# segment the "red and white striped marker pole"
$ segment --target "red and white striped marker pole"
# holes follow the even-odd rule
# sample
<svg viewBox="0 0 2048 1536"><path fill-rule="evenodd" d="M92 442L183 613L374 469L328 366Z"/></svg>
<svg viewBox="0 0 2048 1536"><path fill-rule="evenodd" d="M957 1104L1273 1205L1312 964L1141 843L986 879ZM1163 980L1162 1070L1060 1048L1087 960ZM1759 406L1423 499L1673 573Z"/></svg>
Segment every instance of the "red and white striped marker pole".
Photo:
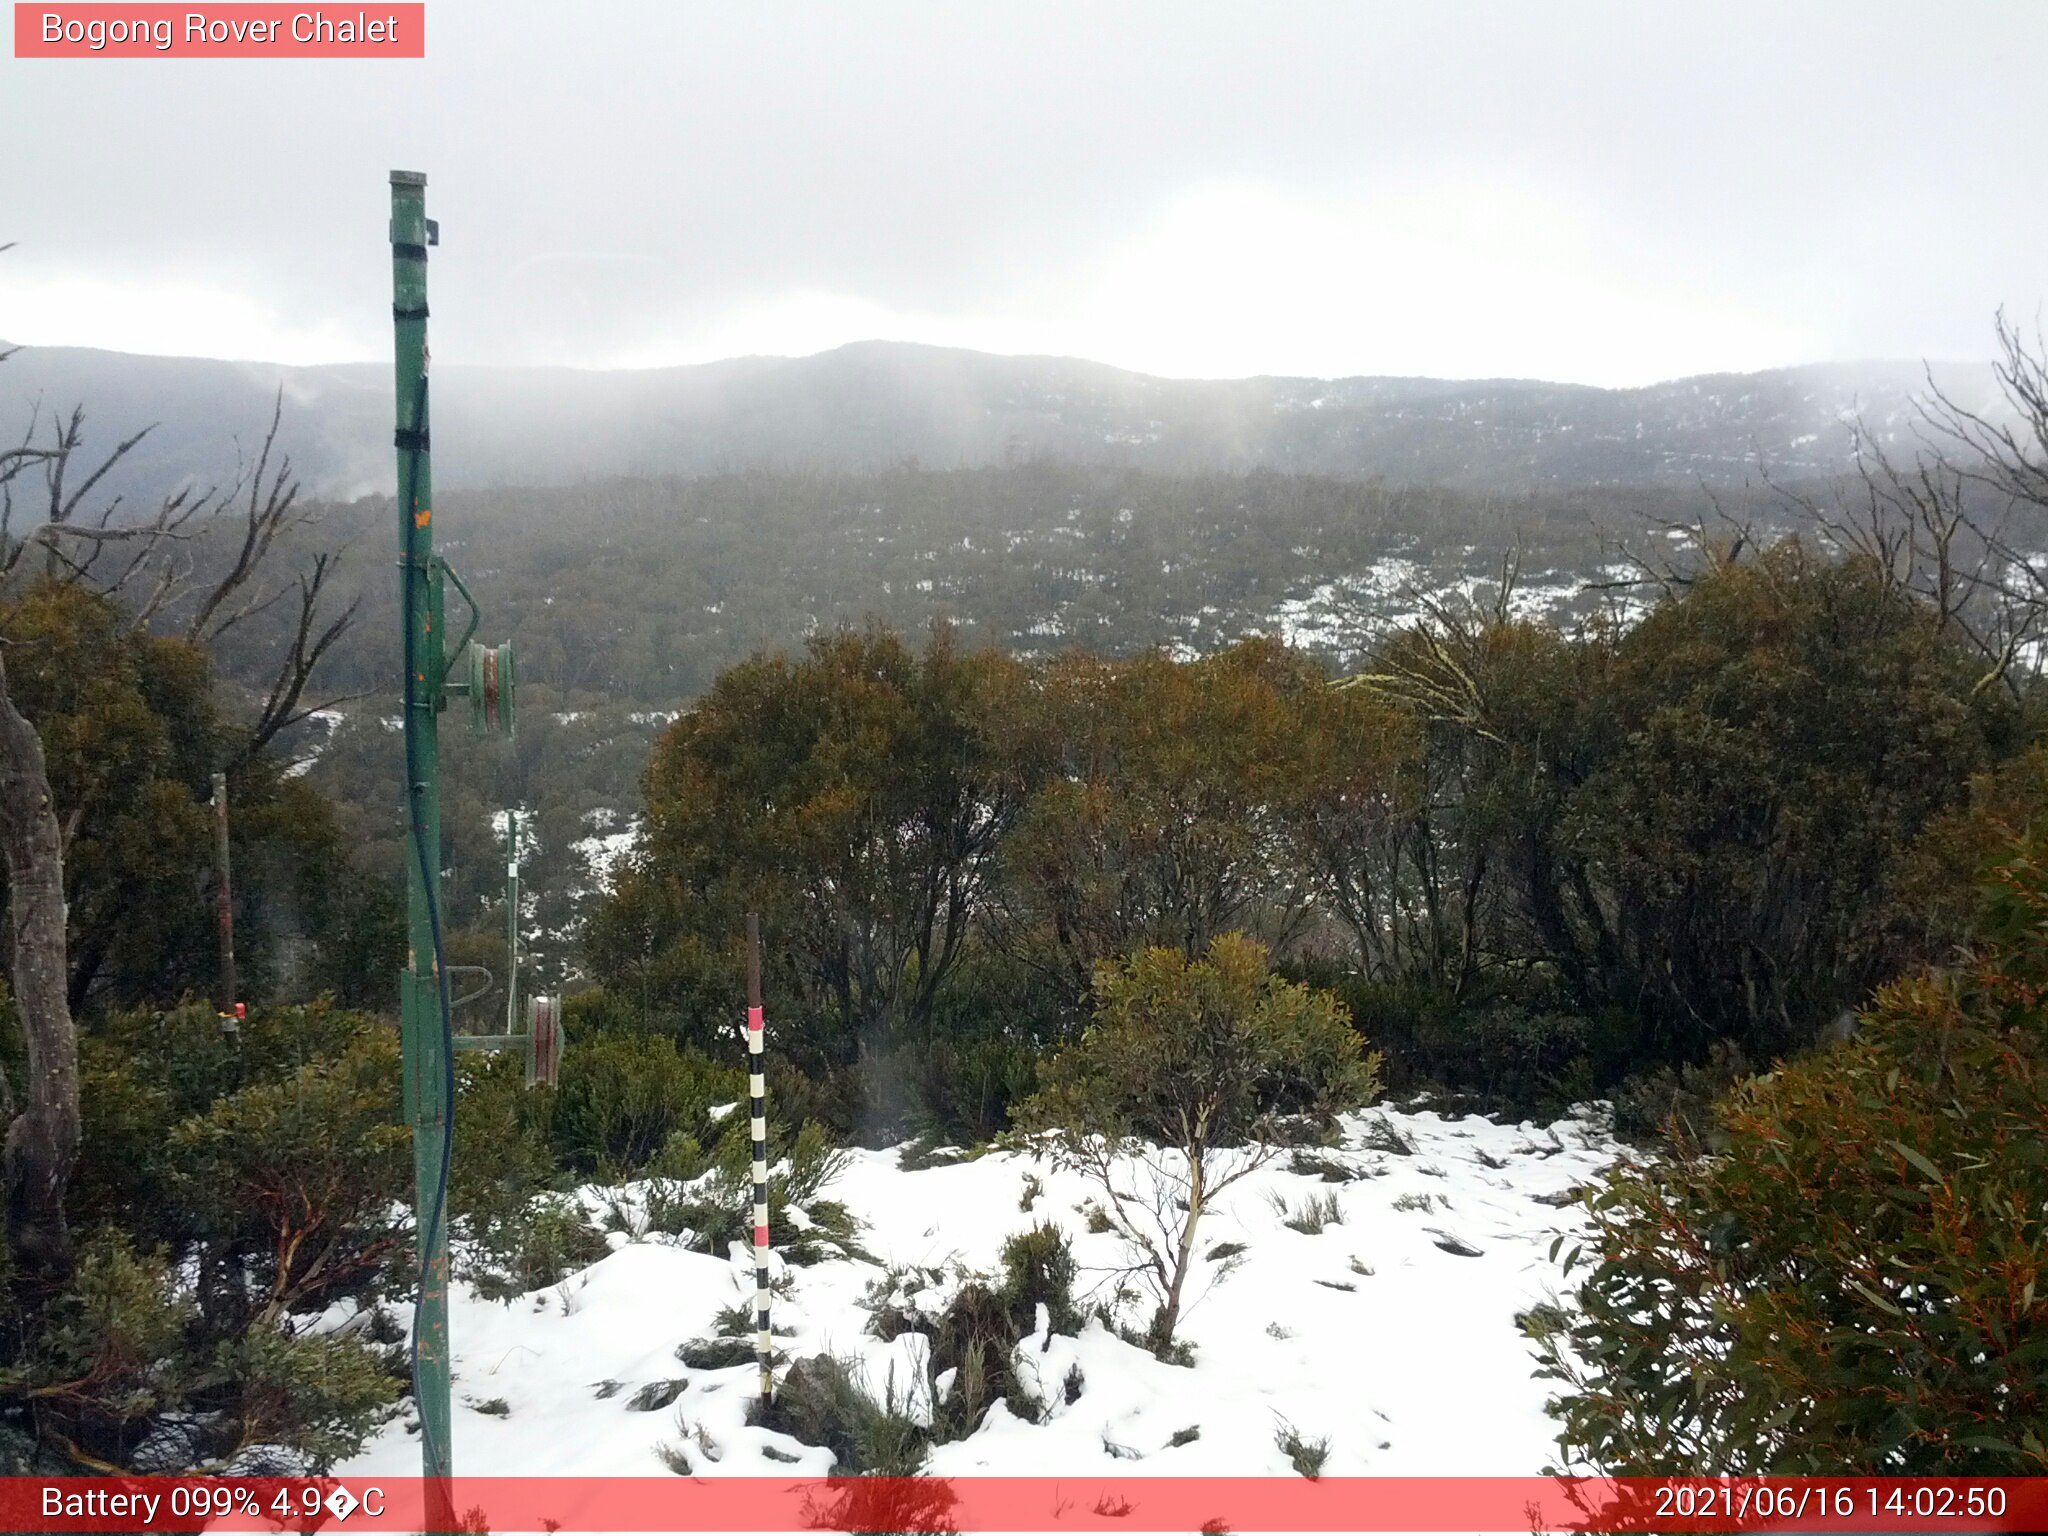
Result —
<svg viewBox="0 0 2048 1536"><path fill-rule="evenodd" d="M756 1304L756 1343L761 1393L765 1401L773 1395L770 1307L768 1179L763 1058L765 1029L760 976L760 935L757 915L749 913L747 931L749 1092L751 1103L752 1164L754 1208L754 1241L757 1285Z"/></svg>

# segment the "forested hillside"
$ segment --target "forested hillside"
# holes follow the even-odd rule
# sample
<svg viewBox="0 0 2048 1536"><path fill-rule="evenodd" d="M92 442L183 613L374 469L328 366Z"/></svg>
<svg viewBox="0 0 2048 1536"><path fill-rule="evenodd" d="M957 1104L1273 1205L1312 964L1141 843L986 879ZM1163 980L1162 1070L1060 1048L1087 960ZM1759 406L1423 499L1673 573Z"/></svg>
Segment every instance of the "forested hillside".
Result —
<svg viewBox="0 0 2048 1536"><path fill-rule="evenodd" d="M1066 654L1207 656L1258 634L1282 639L1336 672L1360 664L1377 640L1420 617L1434 595L1499 591L1505 574L1515 612L1568 626L1641 605L1634 558L1662 560L1700 532L1746 515L1761 536L1812 523L1806 510L1769 489L1729 496L1637 489L1494 497L1271 473L1167 476L1046 461L975 470L900 469L862 476L754 472L692 481L618 481L558 491L450 492L440 498L448 553L487 600L486 637L513 641L522 673L519 733L507 743L451 736L447 820L462 907L475 895L465 871L493 868L492 817L524 809L543 974L561 976L579 898L597 883L589 859L641 814L640 773L659 730L728 668L763 650L797 650L810 636L878 622L913 636L944 620L967 649L996 648L1024 658ZM399 743L389 649L396 625L388 501L323 509L317 537L340 546L332 583L361 602L356 622L326 657L321 686L343 703L285 736L284 749L311 763L309 782L339 801L364 858L397 877L403 836L392 785ZM257 680L285 616L256 616L222 651L229 677Z"/></svg>
<svg viewBox="0 0 2048 1536"><path fill-rule="evenodd" d="M1880 443L1901 445L1928 377L1918 363L1871 362L1686 378L1625 390L1531 381L1398 378L1161 379L1071 358L1017 357L870 341L807 357L749 357L681 368L603 371L469 367L436 358L435 429L447 488L567 485L598 479L779 469L873 472L911 459L944 470L1039 457L1173 474L1269 469L1508 493L1597 485L1739 485L1761 460L1786 479L1835 472L1850 463L1861 422ZM283 394L291 414L284 441L314 494L352 497L389 483L389 373L383 366L350 364L303 368L23 346L0 398L0 436L14 436L36 403L87 401L109 421L162 424L108 486L130 492L218 474ZM1942 384L1971 409L2000 407L1988 369L1958 364L1938 370Z"/></svg>

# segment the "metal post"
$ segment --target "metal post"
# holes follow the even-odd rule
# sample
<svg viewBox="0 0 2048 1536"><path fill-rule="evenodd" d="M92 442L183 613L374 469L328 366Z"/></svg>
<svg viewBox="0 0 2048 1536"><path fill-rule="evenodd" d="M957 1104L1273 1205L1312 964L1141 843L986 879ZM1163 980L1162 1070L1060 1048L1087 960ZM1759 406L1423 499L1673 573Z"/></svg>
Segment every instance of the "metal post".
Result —
<svg viewBox="0 0 2048 1536"><path fill-rule="evenodd" d="M519 848L520 817L516 808L507 811L507 912L508 952L506 1030L507 1036L519 1034L520 1029L518 980L520 915Z"/></svg>
<svg viewBox="0 0 2048 1536"><path fill-rule="evenodd" d="M234 1021L238 999L238 982L234 945L232 885L230 855L228 793L225 772L215 772L212 777L216 872L216 899L219 951L219 986L218 1011L224 1021Z"/></svg>
<svg viewBox="0 0 2048 1536"><path fill-rule="evenodd" d="M401 976L402 1050L407 1119L413 1128L419 1292L414 1326L415 1382L431 1531L453 1530L446 1480L452 1475L448 1317L447 1164L452 1114L446 980L440 964L439 877L442 853L438 776L438 723L445 673L440 567L433 554L429 441L426 261L431 228L424 212L425 175L394 170L390 177L401 601L406 661L403 683L407 814L413 843L408 863L408 968Z"/></svg>
<svg viewBox="0 0 2048 1536"><path fill-rule="evenodd" d="M760 973L760 940L758 916L750 913L747 920L747 956L749 1081L754 1191L754 1240L757 1286L756 1306L757 1346L762 1399L773 1397L772 1338L770 1312L768 1174L765 1119L764 1026Z"/></svg>

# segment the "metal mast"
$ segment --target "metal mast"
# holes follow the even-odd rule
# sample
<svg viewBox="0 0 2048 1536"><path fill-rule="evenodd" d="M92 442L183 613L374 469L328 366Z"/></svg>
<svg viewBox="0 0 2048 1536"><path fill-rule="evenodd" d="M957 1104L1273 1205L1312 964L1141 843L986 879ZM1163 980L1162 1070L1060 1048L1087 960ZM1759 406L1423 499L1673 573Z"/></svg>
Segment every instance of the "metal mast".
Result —
<svg viewBox="0 0 2048 1536"><path fill-rule="evenodd" d="M434 551L429 422L426 271L428 247L438 244L438 226L424 215L425 175L395 170L390 175L400 592L403 664L404 810L408 828L408 958L399 977L403 1063L403 1114L414 1135L416 1235L420 1277L413 1332L413 1385L419 1420L430 1532L452 1532L448 1224L447 1199L455 1094L456 1051L526 1049L528 1085L554 1083L563 1045L558 998L534 997L527 1004L527 1028L516 1031L518 934L517 813L509 822L508 905L512 1000L503 1032L458 1036L453 1025L454 1009L489 992L489 984L459 999L449 995L452 971L445 961L440 883L442 856L438 734L440 718L450 696L468 696L473 726L482 734L513 734L515 673L511 647L471 645L481 613L458 573ZM445 588L451 583L470 611L466 626L450 645L444 619ZM452 676L466 655L466 674Z"/></svg>
<svg viewBox="0 0 2048 1536"><path fill-rule="evenodd" d="M423 1476L443 1481L452 1474L448 1321L447 1162L452 1143L452 1034L440 929L441 816L439 799L438 728L446 670L441 569L433 554L432 499L427 378L427 250L439 232L424 215L425 174L395 170L390 177L401 601L404 661L405 810L411 835L408 863L408 964L400 979L405 1110L414 1141L416 1234L420 1281L414 1325L414 1388L421 1429Z"/></svg>

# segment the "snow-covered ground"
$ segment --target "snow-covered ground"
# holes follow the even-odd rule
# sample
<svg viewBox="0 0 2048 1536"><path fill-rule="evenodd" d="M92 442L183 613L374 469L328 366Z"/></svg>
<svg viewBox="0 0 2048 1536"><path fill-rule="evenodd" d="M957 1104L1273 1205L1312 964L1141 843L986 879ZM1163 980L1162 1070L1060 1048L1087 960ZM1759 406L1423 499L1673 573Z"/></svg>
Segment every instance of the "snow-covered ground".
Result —
<svg viewBox="0 0 2048 1536"><path fill-rule="evenodd" d="M577 896L610 889L614 867L620 858L631 852L637 842L640 824L638 818L624 818L608 809L586 814L585 823L594 829L592 834L575 842L572 847L585 862L592 886L577 891Z"/></svg>
<svg viewBox="0 0 2048 1536"><path fill-rule="evenodd" d="M1284 1423L1329 1444L1328 1475L1536 1475L1552 1457L1554 1431L1515 1314L1551 1296L1560 1274L1547 1257L1553 1237L1581 1229L1564 1196L1617 1155L1595 1116L1544 1127L1378 1110L1349 1118L1336 1157L1360 1176L1338 1184L1289 1169L1286 1155L1230 1188L1201 1226L1199 1252L1242 1242L1236 1262L1201 1258L1181 1336L1197 1347L1193 1367L1164 1364L1092 1321L1079 1336L1026 1339L1019 1356L1044 1384L1045 1421L1024 1422L998 1402L972 1436L936 1448L927 1470L941 1475L1292 1474L1274 1436ZM611 1256L556 1286L504 1304L481 1300L460 1287L451 1301L457 1462L468 1475L663 1475L657 1444L683 1444L697 1475L825 1474L831 1454L744 1422L757 1388L754 1366L694 1370L678 1361L677 1345L716 1334L715 1314L752 1297L752 1253L691 1251L673 1237L614 1234ZM887 1265L995 1271L1003 1239L1047 1219L1067 1231L1087 1285L1123 1259L1117 1237L1087 1231L1088 1182L1019 1152L906 1173L895 1150L860 1152L826 1194L864 1222L861 1244ZM869 1335L863 1297L883 1270L859 1260L788 1269L794 1289L774 1306L779 1345L793 1359L821 1352L860 1357L877 1396L893 1376L898 1395L921 1377L921 1333L883 1344ZM418 1469L418 1440L396 1419L340 1475L399 1475ZM1287 1228L1276 1198L1297 1213L1311 1197L1335 1193L1343 1218L1313 1235ZM632 1406L645 1386L686 1381L660 1410ZM1382 1118L1413 1145L1407 1154L1383 1150ZM1084 1384L1071 1404L1060 1387L1077 1364ZM1034 1178L1043 1190L1021 1210ZM956 1279L932 1286L937 1302Z"/></svg>

